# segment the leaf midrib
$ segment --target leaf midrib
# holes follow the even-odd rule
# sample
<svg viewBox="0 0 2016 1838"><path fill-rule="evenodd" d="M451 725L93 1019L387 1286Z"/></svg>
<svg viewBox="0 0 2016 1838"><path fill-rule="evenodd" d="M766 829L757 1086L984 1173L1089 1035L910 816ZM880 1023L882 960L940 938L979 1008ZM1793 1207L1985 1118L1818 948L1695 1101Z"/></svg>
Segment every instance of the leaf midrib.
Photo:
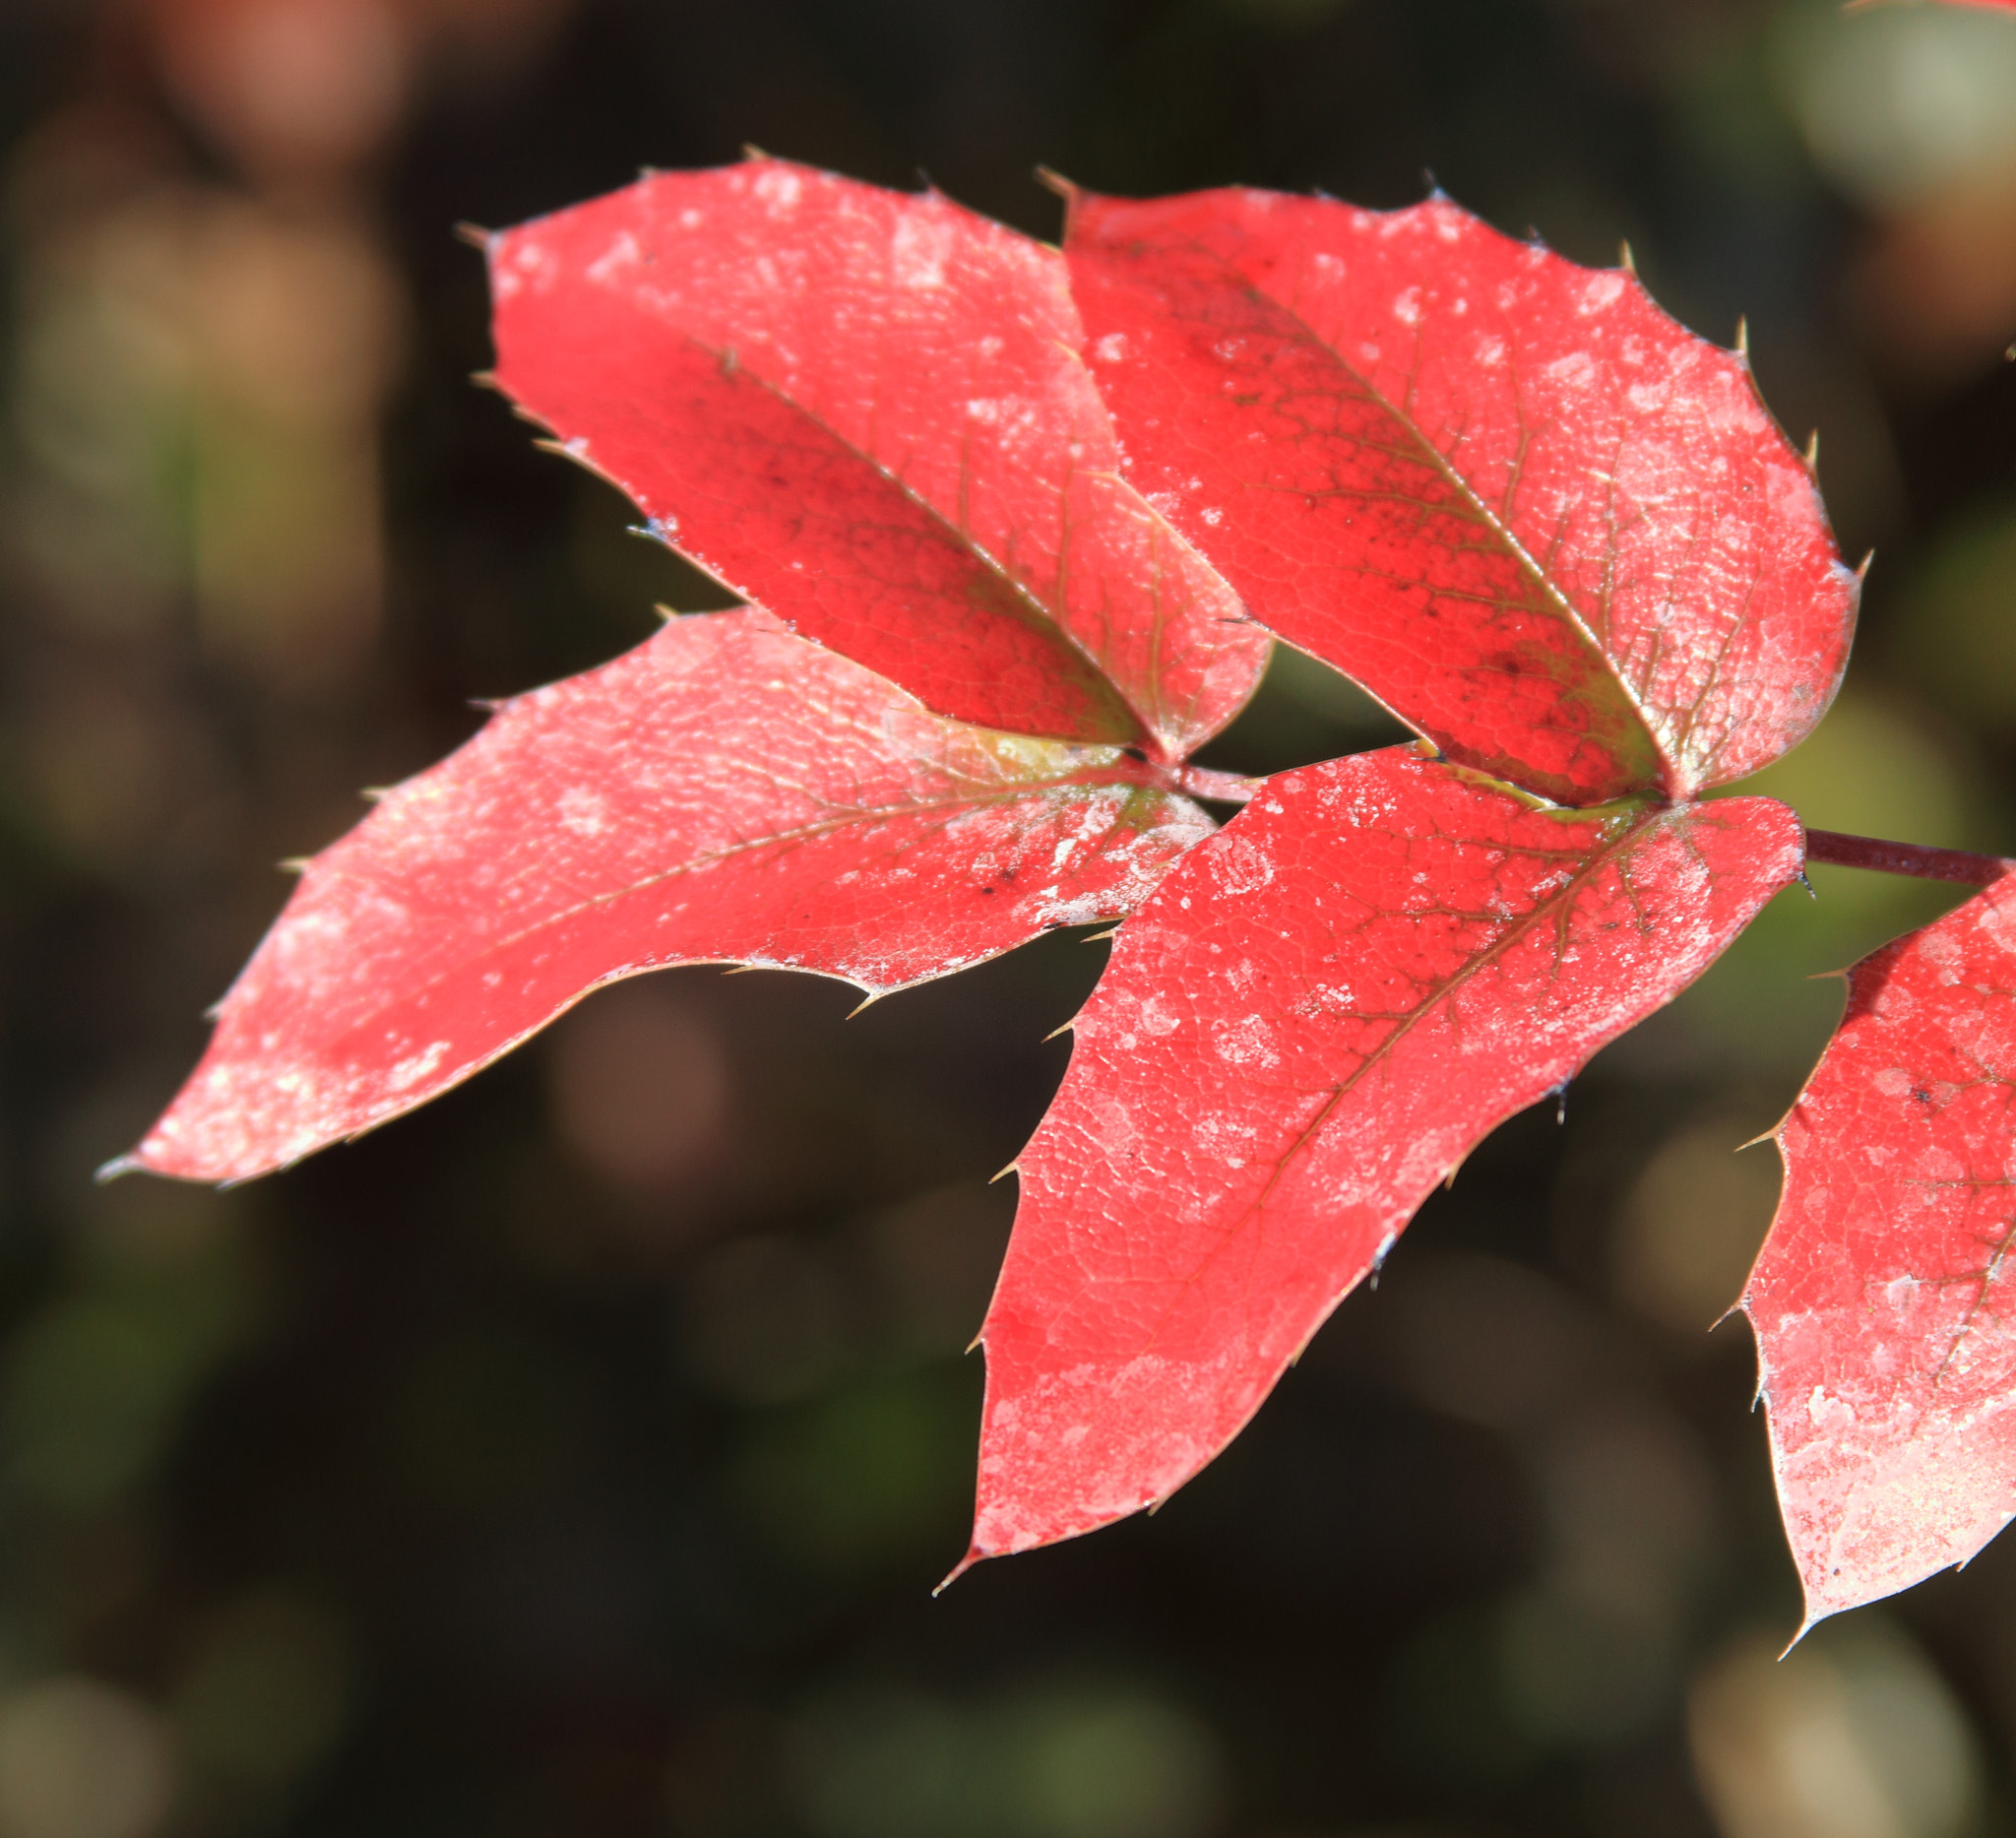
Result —
<svg viewBox="0 0 2016 1838"><path fill-rule="evenodd" d="M688 332L680 335L719 365L733 364L733 374L749 380L797 413L875 474L931 522L953 547L975 558L1008 596L1029 626L1057 640L1093 672L1094 686L1107 691L1135 726L1131 740L1161 742L1154 724L1086 645L1042 600L1010 572L1003 562L891 468L840 430L791 392L754 368L742 363L728 348L717 347ZM962 442L962 472L965 467L965 446ZM1054 736L1071 741L1080 736ZM1063 581L1060 549L1060 589Z"/></svg>
<svg viewBox="0 0 2016 1838"><path fill-rule="evenodd" d="M1193 239L1188 245L1198 254L1219 265L1234 286L1252 300L1274 308L1290 319L1309 345L1326 354L1397 427L1497 541L1531 583L1586 644L1619 693L1644 733L1668 787L1672 785L1675 767L1651 721L1644 703L1623 677L1610 654L1561 588L1408 412L1393 402L1329 340L1320 334L1295 303L1267 291L1244 275L1230 260Z"/></svg>
<svg viewBox="0 0 2016 1838"><path fill-rule="evenodd" d="M852 810L846 815L801 825L699 855L616 888L583 898L521 928L449 965L394 999L366 1012L345 1030L346 1039L373 1025L396 1006L415 1001L440 984L554 926L675 878L750 853L811 841L856 825L874 825L907 816L939 814L946 820L964 811L987 808L1061 790L1095 791L1118 785L1136 792L1162 790L1115 766L1108 777L1065 776L1030 782L991 793ZM1162 792L1162 795L1179 799L1180 793Z"/></svg>
<svg viewBox="0 0 2016 1838"><path fill-rule="evenodd" d="M1200 1259L1195 1270L1179 1280L1185 1292L1201 1281L1208 1268L1239 1238L1253 1219L1260 1215L1288 1172L1336 1109L1427 1015L1455 995L1469 981L1532 931L1543 919L1557 916L1604 866L1649 829L1664 811L1652 810L1627 830L1603 844L1562 887L1528 911L1485 948L1462 966L1372 1048L1352 1072L1335 1087L1292 1143L1277 1156L1264 1186L1225 1228L1219 1241ZM1154 1330L1132 1357L1149 1353L1175 1308L1172 1301L1158 1320Z"/></svg>

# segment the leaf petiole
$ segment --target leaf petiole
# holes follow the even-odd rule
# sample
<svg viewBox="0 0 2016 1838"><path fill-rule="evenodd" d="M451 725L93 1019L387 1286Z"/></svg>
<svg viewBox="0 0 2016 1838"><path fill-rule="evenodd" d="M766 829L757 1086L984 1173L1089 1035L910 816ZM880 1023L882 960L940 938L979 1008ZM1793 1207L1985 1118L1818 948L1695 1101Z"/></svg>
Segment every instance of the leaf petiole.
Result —
<svg viewBox="0 0 2016 1838"><path fill-rule="evenodd" d="M1807 860L1977 886L1989 885L2016 867L2016 860L1975 853L1874 839L1810 828L1806 833Z"/></svg>
<svg viewBox="0 0 2016 1838"><path fill-rule="evenodd" d="M1254 795L1265 780L1185 764L1169 770L1167 777L1171 788L1193 796L1224 802L1247 803Z"/></svg>

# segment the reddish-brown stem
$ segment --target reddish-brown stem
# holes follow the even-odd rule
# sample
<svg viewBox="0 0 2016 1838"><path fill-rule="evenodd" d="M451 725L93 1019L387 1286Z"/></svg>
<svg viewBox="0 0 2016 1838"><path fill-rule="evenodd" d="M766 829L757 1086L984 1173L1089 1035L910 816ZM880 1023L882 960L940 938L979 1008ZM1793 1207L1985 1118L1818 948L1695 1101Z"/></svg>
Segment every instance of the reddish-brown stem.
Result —
<svg viewBox="0 0 2016 1838"><path fill-rule="evenodd" d="M1806 833L1807 860L1972 885L1987 885L2016 868L2016 860L1984 855L1867 838L1809 828Z"/></svg>

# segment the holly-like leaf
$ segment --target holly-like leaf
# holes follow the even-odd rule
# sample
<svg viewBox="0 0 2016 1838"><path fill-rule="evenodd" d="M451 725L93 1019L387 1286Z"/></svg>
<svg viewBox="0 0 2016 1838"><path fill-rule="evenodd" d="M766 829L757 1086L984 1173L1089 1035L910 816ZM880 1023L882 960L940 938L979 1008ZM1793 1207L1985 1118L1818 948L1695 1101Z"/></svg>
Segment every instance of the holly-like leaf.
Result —
<svg viewBox="0 0 2016 1838"><path fill-rule="evenodd" d="M1658 309L1629 271L1592 271L1499 234L1442 198L1389 215L1263 191L1230 189L1139 203L1073 194L1067 245L1094 376L1123 430L1129 476L1224 571L1264 624L1351 674L1451 756L1561 802L1586 806L1644 789L1678 797L1751 773L1803 738L1833 699L1848 653L1858 583L1840 563L1812 478L1759 403L1744 359L1694 337Z"/></svg>
<svg viewBox="0 0 2016 1838"><path fill-rule="evenodd" d="M635 495L658 534L753 602L744 611L682 620L610 666L522 698L318 859L222 1006L210 1053L128 1166L226 1180L264 1172L425 1102L608 981L672 963L734 962L812 970L880 993L979 961L1056 923L1136 914L1078 1028L1070 1076L1021 1163L1024 1203L985 1332L988 1389L974 1558L1076 1534L1162 1498L1225 1446L1324 1317L1480 1138L1693 978L1800 864L1798 820L1770 799L1691 800L1784 752L1819 719L1838 685L1856 606L1810 481L1757 401L1745 364L1661 316L1627 273L1593 273L1497 236L1442 200L1389 216L1240 190L1137 205L1074 197L1068 256L954 207L762 158L728 170L665 175L488 239L502 386L575 457ZM1181 763L1251 695L1272 642L1255 618L1361 680L1448 755L1402 748L1283 776L1223 835L1186 796L1250 790Z"/></svg>
<svg viewBox="0 0 2016 1838"><path fill-rule="evenodd" d="M1972 1556L2016 1514L2016 1267L2008 1259L2016 1224L2016 880L2001 880L1932 925L1887 945L1852 969L1841 1030L1776 1134L1787 1172L1781 1206L1741 1299L1756 1335L1781 1503L1805 1592L1806 1623L1895 1592Z"/></svg>
<svg viewBox="0 0 2016 1838"><path fill-rule="evenodd" d="M1018 1164L1023 1201L983 1336L988 1369L974 1557L1022 1550L1092 1529L1162 1499L1225 1447L1340 1299L1380 1261L1419 1203L1495 1124L1570 1077L1602 1046L1689 983L1802 864L1802 830L1790 809L1763 797L1582 813L1545 809L1460 770L1400 747L1286 774L1173 871L1119 935L1107 973L1075 1024L1074 1054L1060 1095Z"/></svg>
<svg viewBox="0 0 2016 1838"><path fill-rule="evenodd" d="M765 158L724 170L663 174L490 239L499 383L577 456L630 491L667 541L808 636L881 672L942 715L1021 732L1141 744L1156 757L1178 758L1228 723L1255 687L1269 649L1227 584L1120 478L1113 429L1079 354L1081 333L1060 253L931 194L904 195Z"/></svg>
<svg viewBox="0 0 2016 1838"><path fill-rule="evenodd" d="M269 1171L417 1106L489 1062L600 983L670 964L723 961L822 972L878 994L980 962L1053 926L1125 914L1172 859L1213 828L1197 805L1146 783L1148 771L1116 749L1045 741L944 721L870 671L791 635L765 612L747 610L680 619L614 664L506 703L476 737L443 763L389 792L363 824L314 860L279 920L221 1004L209 1053L128 1165L175 1175L231 1181Z"/></svg>

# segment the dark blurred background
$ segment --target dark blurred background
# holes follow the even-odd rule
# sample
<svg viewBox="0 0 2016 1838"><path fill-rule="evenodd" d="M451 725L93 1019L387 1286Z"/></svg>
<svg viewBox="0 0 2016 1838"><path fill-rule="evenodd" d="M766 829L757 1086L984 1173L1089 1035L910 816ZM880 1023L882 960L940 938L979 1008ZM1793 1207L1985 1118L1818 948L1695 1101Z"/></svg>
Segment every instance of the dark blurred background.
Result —
<svg viewBox="0 0 2016 1838"><path fill-rule="evenodd" d="M846 1021L850 992L814 980L681 971L607 991L445 1103L281 1177L223 1194L90 1173L135 1139L202 1047L202 1020L286 892L274 862L325 845L359 815L356 790L414 772L473 730L472 704L590 665L719 592L626 532L626 508L466 380L488 360L481 267L453 225L502 225L665 166L731 159L745 142L898 186L916 176L1036 232L1056 227L1037 161L1105 190L1151 192L1240 180L1400 206L1438 182L1502 227L1605 263L1624 237L1661 301L1724 342L1744 313L1764 392L1796 440L1819 427L1822 478L1851 557L1874 546L1862 642L1838 711L1767 783L1820 826L2016 851L2016 16L1934 6L1661 0L0 0L0 1016L6 1035L0 1196L0 1838L241 1834L728 1838L1957 1838L2016 1830L2016 1547L1824 1630L1777 1666L1796 1618L1741 1321L1722 1324L1776 1195L1773 1150L1732 1153L1781 1114L1839 1010L1831 970L1947 903L1937 889L1821 868L1676 1006L1480 1152L1226 1457L1158 1515L928 1591L964 1547L980 1370L966 1357L1009 1224L1013 1185L985 1186L1040 1116L1104 949L1068 933ZM1214 758L1252 771L1306 762L1385 737L1336 679L1291 656Z"/></svg>

